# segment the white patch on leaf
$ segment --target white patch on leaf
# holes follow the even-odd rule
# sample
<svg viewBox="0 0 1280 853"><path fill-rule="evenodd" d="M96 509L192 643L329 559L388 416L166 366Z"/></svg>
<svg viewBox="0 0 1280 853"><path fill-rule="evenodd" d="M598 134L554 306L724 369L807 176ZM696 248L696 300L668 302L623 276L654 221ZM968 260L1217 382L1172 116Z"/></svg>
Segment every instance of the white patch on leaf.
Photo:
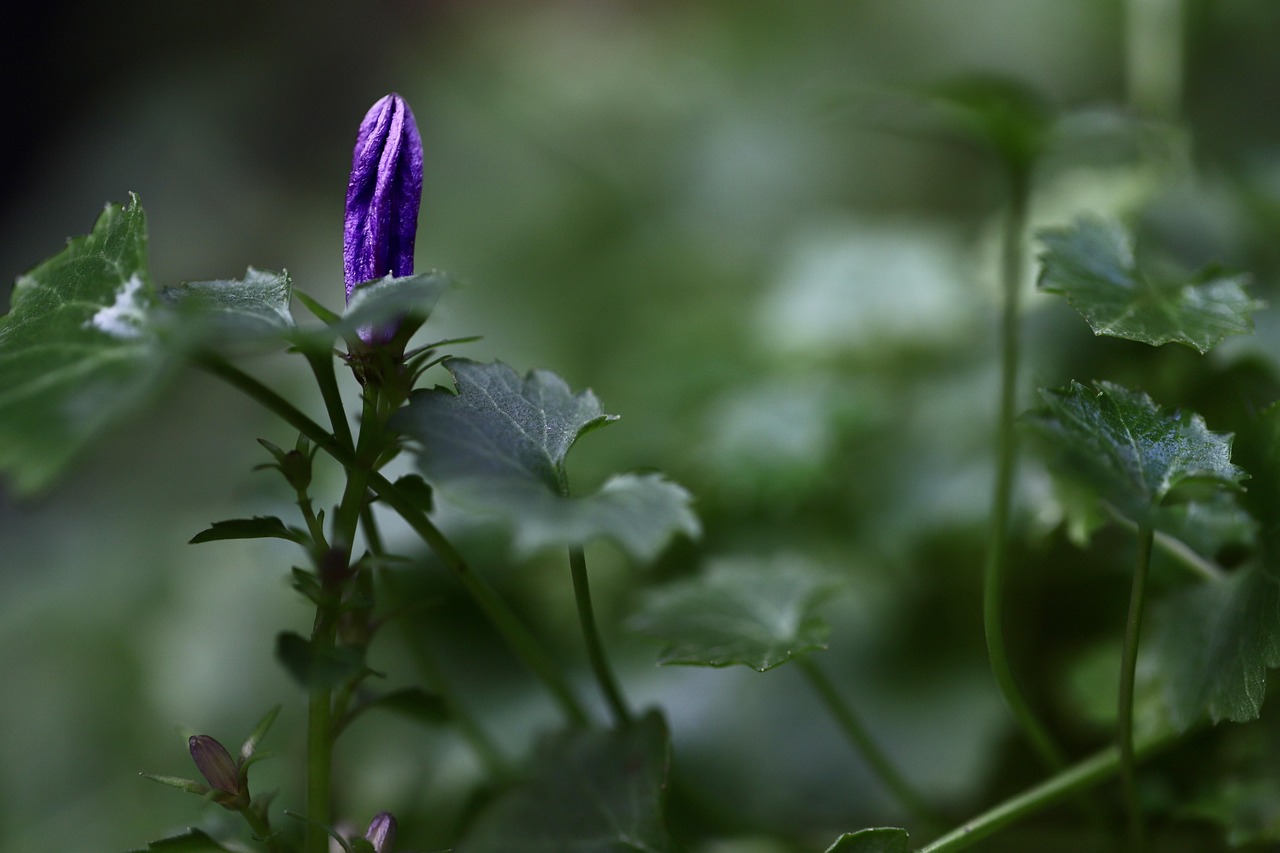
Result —
<svg viewBox="0 0 1280 853"><path fill-rule="evenodd" d="M142 335L146 316L143 304L139 298L144 283L135 272L117 291L113 304L100 309L84 324L85 328L93 327L109 335L119 338L136 338Z"/></svg>

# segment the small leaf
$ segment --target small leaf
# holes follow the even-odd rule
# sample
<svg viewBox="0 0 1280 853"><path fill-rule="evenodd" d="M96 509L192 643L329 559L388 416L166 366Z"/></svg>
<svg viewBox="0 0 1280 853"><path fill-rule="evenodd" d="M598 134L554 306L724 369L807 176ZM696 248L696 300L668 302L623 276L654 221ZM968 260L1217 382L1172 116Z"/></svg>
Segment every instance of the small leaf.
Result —
<svg viewBox="0 0 1280 853"><path fill-rule="evenodd" d="M659 664L686 664L718 667L741 663L763 672L808 651L825 648L824 640L830 628L812 612L818 603L833 590L833 581L803 561L789 556L769 560L736 560L716 562L697 577L653 590L646 596L638 614L629 621L631 626L642 634L669 642L660 657Z"/></svg>
<svg viewBox="0 0 1280 853"><path fill-rule="evenodd" d="M259 516L251 518L227 520L213 523L211 527L199 533L189 541L189 545L215 541L268 538L279 538L305 545L308 541L306 534L300 530L286 526L279 518L272 516L268 517Z"/></svg>
<svg viewBox="0 0 1280 853"><path fill-rule="evenodd" d="M317 655L310 641L293 632L282 632L277 635L276 656L293 678L304 688L331 687L339 684L360 673L364 668L364 654L360 648L348 645L335 646Z"/></svg>
<svg viewBox="0 0 1280 853"><path fill-rule="evenodd" d="M1263 304L1245 294L1246 276L1228 276L1208 269L1185 280L1151 272L1139 266L1129 234L1117 223L1083 217L1067 228L1043 230L1039 235L1047 250L1041 254L1040 289L1066 295L1068 302L1082 314L1097 335L1108 335L1159 346L1173 341L1205 352L1229 335L1252 332L1251 313Z"/></svg>
<svg viewBox="0 0 1280 853"><path fill-rule="evenodd" d="M669 760L669 736L661 716L652 711L638 722L619 730L572 732L551 742L540 751L531 779L497 798L480 816L457 849L458 853L563 853L568 850L577 853L667 853L674 849L665 826L664 803Z"/></svg>
<svg viewBox="0 0 1280 853"><path fill-rule="evenodd" d="M208 795L212 789L207 785L182 777L160 775L143 772L138 775L150 780L190 793L202 796Z"/></svg>
<svg viewBox="0 0 1280 853"><path fill-rule="evenodd" d="M905 829L886 827L864 829L859 831L842 835L825 853L910 853L908 833Z"/></svg>
<svg viewBox="0 0 1280 853"><path fill-rule="evenodd" d="M433 498L431 486L420 476L411 474L397 478L394 485L419 509L425 513L429 513L433 508Z"/></svg>
<svg viewBox="0 0 1280 853"><path fill-rule="evenodd" d="M451 359L445 363L455 378L457 394L441 388L416 392L408 405L392 419L392 427L419 441L418 464L440 499L477 514L497 516L514 530L514 548L523 555L552 546L581 545L600 536L613 539L638 560L652 559L676 532L697 535L699 528L687 491L655 474L631 474L612 477L598 492L583 498L569 498L565 459L570 448L584 434L617 418L605 414L591 391L574 394L563 380L548 371L533 371L522 378L506 365Z"/></svg>
<svg viewBox="0 0 1280 853"><path fill-rule="evenodd" d="M1198 484L1235 490L1247 475L1230 461L1231 436L1208 431L1201 416L1193 413L1166 414L1145 394L1102 381L1089 388L1073 381L1068 388L1040 391L1044 406L1023 416L1026 422L1043 438L1056 474L1078 485L1089 487L1096 496L1136 523L1160 527L1160 505L1176 490L1187 489Z"/></svg>
<svg viewBox="0 0 1280 853"><path fill-rule="evenodd" d="M156 850L165 853L228 853L233 849L224 846L199 829L192 828L181 834L152 842L144 849L138 849L133 853L151 853Z"/></svg>
<svg viewBox="0 0 1280 853"><path fill-rule="evenodd" d="M91 440L141 407L161 386L175 364L158 340L150 318L155 299L146 265L146 218L135 196L127 208L109 204L88 236L70 240L65 250L18 278L12 294L12 309L0 319L0 472L8 476L15 491L29 494L49 485Z"/></svg>
<svg viewBox="0 0 1280 853"><path fill-rule="evenodd" d="M256 725L243 743L239 752L239 761L244 762L252 757L258 745L274 723L282 708L282 705L276 705L266 713Z"/></svg>
<svg viewBox="0 0 1280 853"><path fill-rule="evenodd" d="M188 336L201 344L222 346L227 343L283 338L295 325L290 309L292 285L288 274L263 271L249 267L243 280L221 280L192 282L162 289L160 294L165 303L174 308Z"/></svg>
<svg viewBox="0 0 1280 853"><path fill-rule="evenodd" d="M435 726L448 722L451 718L449 706L445 699L438 694L429 693L419 688L405 688L381 695L354 708L341 723L341 728L346 728L355 719L370 710L383 709L406 717L429 726Z"/></svg>

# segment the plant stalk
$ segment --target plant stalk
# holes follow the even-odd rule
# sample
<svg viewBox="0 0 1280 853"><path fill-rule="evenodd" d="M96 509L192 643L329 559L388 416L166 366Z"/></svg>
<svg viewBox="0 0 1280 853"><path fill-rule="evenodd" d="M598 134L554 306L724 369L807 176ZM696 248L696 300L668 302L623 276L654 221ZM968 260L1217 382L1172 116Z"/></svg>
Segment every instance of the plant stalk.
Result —
<svg viewBox="0 0 1280 853"><path fill-rule="evenodd" d="M545 685L571 724L580 727L587 723L587 715L566 680L546 654L537 640L506 603L482 577L473 571L453 545L414 503L381 474L372 471L368 476L368 486L409 524L439 558L457 577L513 651ZM354 454L343 447L322 427L274 391L216 355L211 355L198 362L200 366L244 393L287 422L348 470L360 466Z"/></svg>
<svg viewBox="0 0 1280 853"><path fill-rule="evenodd" d="M1115 774L1121 763L1118 747L1110 747L1060 772L1043 782L1011 798L918 849L917 853L952 853L963 849L1032 814L1077 795ZM1178 739L1178 735L1166 734L1135 747L1135 758L1145 758L1171 745Z"/></svg>
<svg viewBox="0 0 1280 853"><path fill-rule="evenodd" d="M1154 536L1151 525L1140 525L1138 535L1138 552L1131 591L1122 655L1117 724L1117 738L1123 794L1128 816L1131 850L1141 850L1144 845L1144 829L1136 783L1136 761L1133 731L1137 655L1145 601L1145 591Z"/></svg>
<svg viewBox="0 0 1280 853"><path fill-rule="evenodd" d="M794 659L858 753L863 757L881 783L898 801L903 808L925 827L938 827L943 825L937 814L926 803L924 799L905 779L871 736L855 712L839 693L824 672L805 654Z"/></svg>
<svg viewBox="0 0 1280 853"><path fill-rule="evenodd" d="M309 692L307 730L307 772L306 795L307 819L304 834L304 853L328 853L328 834L324 828L332 824L331 803L331 787L333 740L331 686L326 683L322 685L312 685ZM318 605L311 641L312 659L319 659L334 648L336 633L336 616L331 605Z"/></svg>
<svg viewBox="0 0 1280 853"><path fill-rule="evenodd" d="M1010 167L1010 204L1004 227L1001 271L1003 298L1000 332L1001 346L1001 385L997 424L997 465L992 505L990 539L983 581L983 606L984 630L992 672L1006 704L1043 763L1052 771L1060 770L1066 763L1065 756L1033 711L1017 683L1009 661L1003 633L1003 602L1008 557L1011 508L1017 460L1016 420L1020 343L1019 314L1023 260L1023 242L1029 199L1029 176L1022 169Z"/></svg>
<svg viewBox="0 0 1280 853"><path fill-rule="evenodd" d="M620 728L630 724L632 716L608 661L595 620L583 547L569 548L570 565L576 603L587 652L592 670L608 704L616 726Z"/></svg>

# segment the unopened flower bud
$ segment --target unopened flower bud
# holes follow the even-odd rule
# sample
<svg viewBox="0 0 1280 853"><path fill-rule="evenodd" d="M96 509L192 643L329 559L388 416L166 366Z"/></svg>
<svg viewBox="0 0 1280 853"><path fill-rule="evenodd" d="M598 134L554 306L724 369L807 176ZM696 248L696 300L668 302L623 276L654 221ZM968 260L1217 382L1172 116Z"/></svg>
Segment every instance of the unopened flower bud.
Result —
<svg viewBox="0 0 1280 853"><path fill-rule="evenodd" d="M249 801L248 791L242 784L239 767L225 748L218 740L206 735L196 735L189 738L189 750L196 766L211 787L226 795L216 798L219 803L230 809L238 809L247 806Z"/></svg>
<svg viewBox="0 0 1280 853"><path fill-rule="evenodd" d="M396 820L390 812L382 812L375 816L370 824L365 837L373 846L375 853L392 853L397 827Z"/></svg>
<svg viewBox="0 0 1280 853"><path fill-rule="evenodd" d="M377 101L366 115L359 128L346 200L344 236L344 258L346 294L349 301L357 284L389 275L406 276L413 273L414 249L423 178L423 155L421 139L411 110L400 96L392 93ZM359 329L360 338L368 345L386 344L394 337L399 324L391 323L381 327Z"/></svg>

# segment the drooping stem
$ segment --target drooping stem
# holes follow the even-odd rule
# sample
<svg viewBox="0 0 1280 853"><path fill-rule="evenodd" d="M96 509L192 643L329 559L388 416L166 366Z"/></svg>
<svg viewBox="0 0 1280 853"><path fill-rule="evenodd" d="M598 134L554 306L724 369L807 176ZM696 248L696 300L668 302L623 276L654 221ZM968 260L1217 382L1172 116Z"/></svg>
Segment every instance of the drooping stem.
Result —
<svg viewBox="0 0 1280 853"><path fill-rule="evenodd" d="M983 587L984 630L992 672L1006 704L1044 764L1052 771L1065 767L1065 756L1030 707L1015 678L1008 658L1003 631L1003 602L1009 544L1010 517L1017 459L1016 421L1020 346L1019 309L1022 283L1023 245L1029 190L1029 177L1022 169L1012 168L1009 206L1003 236L1001 273L1003 298L1000 332L1001 350L1001 384L997 423L997 465L992 505L990 537Z"/></svg>
<svg viewBox="0 0 1280 853"><path fill-rule="evenodd" d="M1119 750L1112 746L1060 772L1045 781L979 815L934 841L919 848L917 853L953 853L968 847L1023 818L1075 796L1107 779L1117 772L1121 762ZM1178 736L1167 734L1137 746L1135 750L1135 759L1146 758L1174 743Z"/></svg>
<svg viewBox="0 0 1280 853"><path fill-rule="evenodd" d="M1136 784L1136 761L1133 730L1134 702L1137 657L1145 600L1145 592L1153 541L1153 529L1148 525L1141 525L1138 534L1138 552L1132 585L1122 654L1117 725L1117 737L1122 785L1129 824L1132 850L1140 850L1143 844L1144 830Z"/></svg>
<svg viewBox="0 0 1280 853"><path fill-rule="evenodd" d="M926 827L937 827L942 825L937 815L926 803L924 799L905 779L871 736L853 709L839 693L824 672L805 654L795 659L811 685L856 750L868 764L881 783L913 817Z"/></svg>
<svg viewBox="0 0 1280 853"><path fill-rule="evenodd" d="M381 474L373 472L368 475L368 486L408 523L463 585L513 651L546 686L572 725L586 725L587 715L564 677L545 653L537 640L506 603L484 579L473 571L453 545L414 503ZM244 393L291 425L348 470L359 467L355 454L343 447L322 427L274 391L216 355L211 355L198 362L203 368Z"/></svg>
<svg viewBox="0 0 1280 853"><path fill-rule="evenodd" d="M575 598L586 649L592 670L608 704L616 725L620 727L630 724L632 716L611 668L603 647L594 615L584 552L581 547L570 547L569 552Z"/></svg>

